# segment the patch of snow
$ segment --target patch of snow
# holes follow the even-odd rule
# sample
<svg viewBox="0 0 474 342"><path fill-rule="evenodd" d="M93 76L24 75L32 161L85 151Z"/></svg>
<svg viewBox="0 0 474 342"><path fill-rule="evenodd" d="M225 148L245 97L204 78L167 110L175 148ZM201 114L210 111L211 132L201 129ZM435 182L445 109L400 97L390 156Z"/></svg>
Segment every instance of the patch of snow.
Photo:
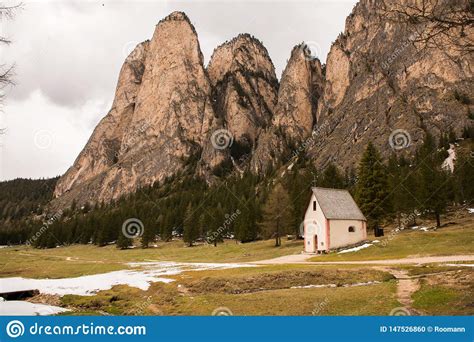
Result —
<svg viewBox="0 0 474 342"><path fill-rule="evenodd" d="M458 267L474 267L474 264L444 264L445 266Z"/></svg>
<svg viewBox="0 0 474 342"><path fill-rule="evenodd" d="M287 168L287 170L291 171L294 165L294 163L291 163Z"/></svg>
<svg viewBox="0 0 474 342"><path fill-rule="evenodd" d="M7 248L11 247L10 246L6 245L0 245L0 249Z"/></svg>
<svg viewBox="0 0 474 342"><path fill-rule="evenodd" d="M416 230L425 231L425 232L429 230L429 227L419 226L415 226L411 227L412 230Z"/></svg>
<svg viewBox="0 0 474 342"><path fill-rule="evenodd" d="M378 240L373 240L372 243L380 243L380 241Z"/></svg>
<svg viewBox="0 0 474 342"><path fill-rule="evenodd" d="M474 214L474 208L469 208L467 209L470 214Z"/></svg>
<svg viewBox="0 0 474 342"><path fill-rule="evenodd" d="M0 316L38 316L54 315L63 312L70 311L67 309L55 306L33 303L22 301L0 301Z"/></svg>
<svg viewBox="0 0 474 342"><path fill-rule="evenodd" d="M452 144L450 144L450 148L448 150L448 157L443 161L442 166L445 170L449 170L452 174L454 171L454 164L456 159L456 155L455 146Z"/></svg>
<svg viewBox="0 0 474 342"><path fill-rule="evenodd" d="M318 288L333 288L338 286L335 284L323 284L321 285L313 285L295 286L289 288L292 289L301 289Z"/></svg>
<svg viewBox="0 0 474 342"><path fill-rule="evenodd" d="M364 286L376 284L382 283L379 281L369 281L367 282L362 282L351 284L344 284L343 287L349 287Z"/></svg>
<svg viewBox="0 0 474 342"><path fill-rule="evenodd" d="M368 243L366 243L360 246L355 247L343 250L337 253L340 254L354 252L364 249L373 245L374 244Z"/></svg>
<svg viewBox="0 0 474 342"><path fill-rule="evenodd" d="M159 282L168 283L175 280L163 276L176 275L186 271L212 270L245 267L254 267L257 265L243 264L196 263L154 262L137 262L126 264L133 268L141 268L137 270L123 270L93 275L83 276L74 278L52 279L31 279L19 277L3 278L0 279L0 292L9 292L22 291L36 289L45 294L60 295L73 294L78 295L89 296L99 291L111 289L114 285L126 285L138 288L142 290L147 290L152 282Z"/></svg>

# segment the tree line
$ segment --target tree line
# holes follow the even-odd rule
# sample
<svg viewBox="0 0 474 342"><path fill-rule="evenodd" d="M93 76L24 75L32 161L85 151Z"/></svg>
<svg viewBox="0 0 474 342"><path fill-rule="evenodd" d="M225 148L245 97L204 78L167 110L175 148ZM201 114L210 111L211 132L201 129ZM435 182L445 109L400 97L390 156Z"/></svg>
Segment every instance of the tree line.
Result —
<svg viewBox="0 0 474 342"><path fill-rule="evenodd" d="M194 166L190 163L189 168L157 185L143 188L116 201L109 203L86 204L80 207L74 204L52 219L44 221L31 219L41 214L43 205L50 199L57 178L41 183L18 181L0 183L0 205L1 215L0 244L29 243L37 247L45 248L78 243L102 246L114 243L120 248L128 248L136 238L144 249L157 241L169 241L175 238L182 239L189 246L199 243L208 243L216 245L226 239L233 239L244 243L261 239L275 238L275 246L281 245L281 237L288 235L297 238L311 194L310 187L315 186L348 189L353 195L368 221L368 229L397 220L399 225L415 224L418 215L430 215L441 225L441 217L450 203L472 203L474 196L473 161L469 153L458 153L453 174L441 166L447 155L446 148L455 141L455 136L442 135L438 142L428 133L412 158L394 152L386 161L373 144L369 143L357 167L342 171L332 162L319 172L310 161L302 156L285 168L274 168L263 176L246 172L229 176L224 180L211 186L202 179L194 177ZM139 220L143 227L137 236L128 236L123 233L123 223L130 218ZM472 144L472 139L466 139L467 144Z"/></svg>

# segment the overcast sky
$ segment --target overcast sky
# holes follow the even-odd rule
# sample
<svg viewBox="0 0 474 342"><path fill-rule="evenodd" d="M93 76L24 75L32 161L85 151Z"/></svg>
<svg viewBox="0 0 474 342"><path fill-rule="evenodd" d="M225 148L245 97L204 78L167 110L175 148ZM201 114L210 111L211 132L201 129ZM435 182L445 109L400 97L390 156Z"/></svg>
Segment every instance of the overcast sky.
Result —
<svg viewBox="0 0 474 342"><path fill-rule="evenodd" d="M10 21L1 20L1 34L13 40L11 46L0 46L0 64L15 64L15 87L6 90L6 100L0 113L0 127L6 127L6 133L0 136L0 181L20 177L34 178L55 176L64 173L84 146L98 121L106 114L112 102L119 71L125 57L137 43L150 38L158 21L175 10L184 11L196 28L206 65L215 47L240 33L250 33L262 41L268 50L279 78L294 45L304 41L310 45L314 53L324 62L332 42L344 28L345 19L350 13L356 0L269 1L176 1L121 0L81 1L22 1L25 7Z"/></svg>

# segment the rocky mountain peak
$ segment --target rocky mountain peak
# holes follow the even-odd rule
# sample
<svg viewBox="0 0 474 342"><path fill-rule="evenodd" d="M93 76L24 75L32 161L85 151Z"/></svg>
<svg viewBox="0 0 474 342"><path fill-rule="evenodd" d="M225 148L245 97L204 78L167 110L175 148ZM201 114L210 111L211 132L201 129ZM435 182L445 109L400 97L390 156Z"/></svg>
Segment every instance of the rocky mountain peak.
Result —
<svg viewBox="0 0 474 342"><path fill-rule="evenodd" d="M266 49L260 41L248 34L242 34L216 48L212 56L207 69L209 77L213 86L213 104L215 112L222 122L222 126L231 132L237 143L243 145L243 149L250 150L254 144L262 128L267 127L271 122L277 101L278 81L275 74L275 69Z"/></svg>
<svg viewBox="0 0 474 342"><path fill-rule="evenodd" d="M239 34L239 35L217 47L212 54L208 67L209 76L213 85L215 85L225 77L227 73L234 73L238 71L250 73L261 73L261 76L266 78L270 82L278 83L275 73L275 68L266 48L261 41L249 34Z"/></svg>
<svg viewBox="0 0 474 342"><path fill-rule="evenodd" d="M307 137L311 134L313 127L316 123L316 116L319 100L323 92L324 80L320 60L310 55L309 47L304 43L295 46L292 50L291 55L286 67L282 75L278 97L278 104L274 120L274 124L281 129L289 140L298 141Z"/></svg>
<svg viewBox="0 0 474 342"><path fill-rule="evenodd" d="M213 124L214 114L210 99L211 87L203 65L203 59L196 32L183 12L175 12L159 22L150 41L141 44L128 56L120 72L113 108L98 125L86 146L73 165L59 181L55 193L58 202L69 203L74 197L79 203L111 200L172 175L183 168L185 160L197 152L198 147L207 142L208 131Z"/></svg>

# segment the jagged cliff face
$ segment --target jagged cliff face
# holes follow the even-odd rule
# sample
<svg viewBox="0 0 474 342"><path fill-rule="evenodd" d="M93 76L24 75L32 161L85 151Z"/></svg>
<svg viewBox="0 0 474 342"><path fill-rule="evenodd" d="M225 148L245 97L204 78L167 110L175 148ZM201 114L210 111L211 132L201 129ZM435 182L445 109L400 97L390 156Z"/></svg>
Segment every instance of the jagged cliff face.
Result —
<svg viewBox="0 0 474 342"><path fill-rule="evenodd" d="M97 126L82 152L78 156L74 164L60 179L57 184L54 194L56 197L68 192L71 188L76 187L97 176L106 171L117 162L121 146L121 142L125 131L130 124L135 108L137 95L141 84L145 67L146 56L149 48L149 41L140 44L132 51L125 61L121 69L113 103L110 111L100 122Z"/></svg>
<svg viewBox="0 0 474 342"><path fill-rule="evenodd" d="M331 47L326 66L322 67L319 60L310 57L304 45L294 47L279 84L269 55L261 42L249 35L240 35L216 48L205 70L196 32L186 16L179 12L173 13L158 24L151 40L138 45L125 62L121 70L112 108L98 126L74 164L58 182L55 192L55 205L68 206L74 198L78 203L109 201L175 174L184 168L189 157L198 160L196 174L211 183L216 177L215 168L230 163L240 171L248 167L254 173L264 173L271 165L284 164L297 155L306 154L319 169L332 160L342 168L355 167L368 142L372 141L387 157L392 151L388 138L394 130L406 130L412 143L404 152L412 153L427 131L437 135L452 128L458 133L468 124L468 115L474 111L469 101L460 100L460 95L473 95L472 55L459 52L446 44L439 48L423 49L416 40L418 32L408 25L387 19L378 1L361 0L346 21L346 28ZM471 28L466 34L473 36ZM401 4L395 1L384 4Z"/></svg>
<svg viewBox="0 0 474 342"><path fill-rule="evenodd" d="M276 77L274 67L266 49L261 42L250 36L250 35L240 35L218 47L213 53L207 70L213 89L213 103L216 114L222 121L223 126L231 132L237 142L245 139L253 146L261 130L270 125L277 103L278 81Z"/></svg>
<svg viewBox="0 0 474 342"><path fill-rule="evenodd" d="M355 7L352 14L347 18L345 30L333 45L327 58L324 94L318 110L317 118L319 130L316 142L310 152L310 156L318 167L324 166L331 160L343 167L354 167L367 143L372 140L386 157L392 152L389 142L390 134L397 129L403 129L410 135L411 145L405 151L413 154L415 146L421 142L426 131L436 135L447 131L452 127L459 136L462 130L468 123L469 106L456 99L456 93L469 94L474 92L472 78L472 55L459 53L446 44L442 44L439 48L428 48L419 41L421 28L386 19L388 10L396 6L400 6L400 1L389 1L386 8L381 8L382 2L370 0L362 0Z"/></svg>
<svg viewBox="0 0 474 342"><path fill-rule="evenodd" d="M203 145L209 130L213 126L214 114L211 103L211 87L203 65L203 59L195 30L183 13L175 12L160 22L157 26L151 41L139 45L126 61L121 71L113 108L96 128L90 140L74 164L60 180L54 195L66 203L74 197L80 203L87 201L108 201L174 174L183 167L184 161Z"/></svg>
<svg viewBox="0 0 474 342"><path fill-rule="evenodd" d="M274 121L275 126L281 128L281 130L288 139L294 141L300 141L310 136L316 121L316 116L319 100L323 92L324 82L320 61L312 56L305 45L301 44L293 48L290 58L282 76L278 97L278 104Z"/></svg>

